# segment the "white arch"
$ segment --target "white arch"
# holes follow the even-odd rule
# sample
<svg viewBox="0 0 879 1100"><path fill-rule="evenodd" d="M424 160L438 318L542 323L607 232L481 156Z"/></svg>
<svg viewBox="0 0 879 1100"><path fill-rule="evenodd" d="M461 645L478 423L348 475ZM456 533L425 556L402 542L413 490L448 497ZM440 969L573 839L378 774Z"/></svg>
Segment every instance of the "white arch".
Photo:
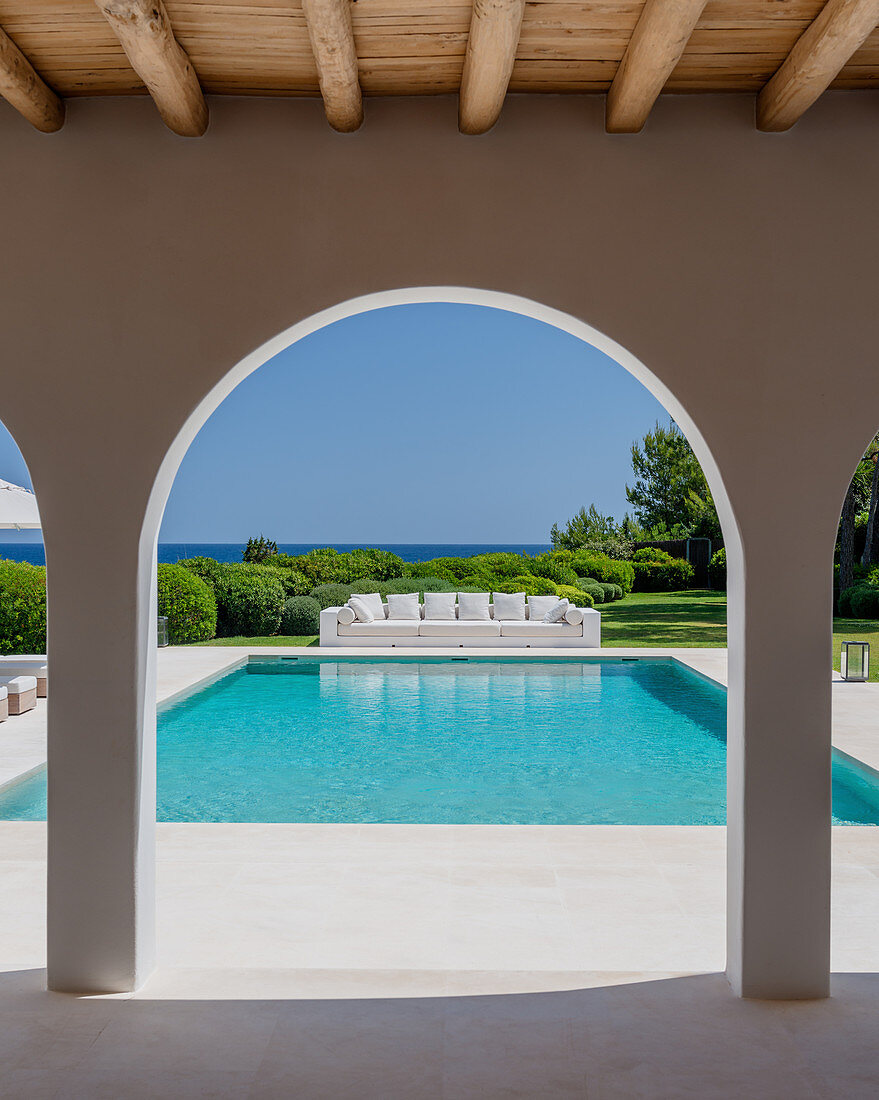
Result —
<svg viewBox="0 0 879 1100"><path fill-rule="evenodd" d="M395 306L422 304L452 304L481 306L529 317L572 335L607 355L642 383L676 420L693 448L710 485L728 549L728 555L738 553L739 533L722 477L708 444L681 401L646 365L619 343L591 325L569 314L527 298L499 291L453 286L403 288L376 292L350 299L303 319L266 341L238 363L209 392L191 413L166 454L158 473L147 511L144 533L145 539L156 538L162 515L175 477L183 458L198 432L226 397L251 373L300 340L332 324L357 315Z"/></svg>

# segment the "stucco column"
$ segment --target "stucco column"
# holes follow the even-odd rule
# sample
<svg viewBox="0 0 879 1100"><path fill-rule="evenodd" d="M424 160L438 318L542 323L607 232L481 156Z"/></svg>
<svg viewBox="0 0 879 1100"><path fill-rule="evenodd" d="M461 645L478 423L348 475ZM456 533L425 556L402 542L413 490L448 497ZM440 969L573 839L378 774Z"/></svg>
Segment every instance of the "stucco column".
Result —
<svg viewBox="0 0 879 1100"><path fill-rule="evenodd" d="M154 592L155 542L141 540L138 514L127 515L121 489L115 507L112 486L100 494L101 514L68 513L62 501L46 531L49 604L48 801L48 988L80 992L113 992L135 990L153 968L155 949L155 597ZM92 494L77 494L80 503Z"/></svg>
<svg viewBox="0 0 879 1100"><path fill-rule="evenodd" d="M808 998L829 996L831 849L831 650L832 594L830 559L825 540L781 515L767 514L744 538L744 555L729 547L728 844L728 975L734 990L742 996L760 998Z"/></svg>

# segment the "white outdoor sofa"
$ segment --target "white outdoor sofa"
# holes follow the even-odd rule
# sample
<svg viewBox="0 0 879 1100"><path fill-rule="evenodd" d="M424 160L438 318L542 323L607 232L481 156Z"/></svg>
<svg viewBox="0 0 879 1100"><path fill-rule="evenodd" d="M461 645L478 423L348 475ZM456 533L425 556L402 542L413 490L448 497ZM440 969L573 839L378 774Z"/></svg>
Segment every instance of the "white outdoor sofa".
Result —
<svg viewBox="0 0 879 1100"><path fill-rule="evenodd" d="M492 604L489 621L460 619L424 619L424 605L419 603L420 619L377 618L372 622L340 622L341 607L331 607L320 612L320 647L406 647L577 648L599 648L601 615L593 609L571 609L582 613L582 621L549 623L542 621L531 621L527 607L524 620L496 620ZM384 612L387 617L388 605L383 603ZM571 618L580 619L579 614L573 614Z"/></svg>
<svg viewBox="0 0 879 1100"><path fill-rule="evenodd" d="M43 655L17 655L0 657L0 677L11 677L25 675L36 677L37 685L37 697L44 699L47 695L48 675L47 656Z"/></svg>

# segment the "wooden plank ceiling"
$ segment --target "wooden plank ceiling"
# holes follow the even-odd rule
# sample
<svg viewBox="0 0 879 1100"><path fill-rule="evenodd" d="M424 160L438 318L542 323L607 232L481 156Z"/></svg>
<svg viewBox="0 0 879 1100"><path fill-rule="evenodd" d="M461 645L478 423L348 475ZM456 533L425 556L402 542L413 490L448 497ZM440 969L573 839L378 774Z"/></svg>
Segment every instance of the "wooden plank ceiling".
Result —
<svg viewBox="0 0 879 1100"><path fill-rule="evenodd" d="M354 129L361 119L360 96L458 94L467 68L461 108L462 129L479 133L497 121L505 90L516 93L608 93L613 83L611 130L639 130L658 92L763 92L803 35L798 52L761 99L759 118L767 121L766 129L787 128L827 88L879 88L879 0L646 0L405 0L164 0L70 0L0 0L0 93L33 122L57 115L57 101L46 97L153 94L163 118L179 133L202 132L198 84L205 94L324 96L329 121L339 129Z"/></svg>

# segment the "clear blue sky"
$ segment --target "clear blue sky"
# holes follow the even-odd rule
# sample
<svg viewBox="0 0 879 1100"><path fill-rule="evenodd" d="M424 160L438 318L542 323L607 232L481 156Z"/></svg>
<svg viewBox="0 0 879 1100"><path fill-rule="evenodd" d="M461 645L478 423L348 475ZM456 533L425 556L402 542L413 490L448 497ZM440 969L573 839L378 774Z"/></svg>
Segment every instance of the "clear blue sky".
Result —
<svg viewBox="0 0 879 1100"><path fill-rule="evenodd" d="M241 542L260 532L280 542L428 543L433 542L546 543L551 525L594 501L601 510L621 517L626 508L624 485L631 477L630 444L668 414L650 394L618 364L584 342L535 320L485 307L436 304L386 308L338 322L296 343L246 379L211 417L184 458L168 503L159 539L164 542ZM0 439L0 477L26 485L29 477L14 442L4 430Z"/></svg>

